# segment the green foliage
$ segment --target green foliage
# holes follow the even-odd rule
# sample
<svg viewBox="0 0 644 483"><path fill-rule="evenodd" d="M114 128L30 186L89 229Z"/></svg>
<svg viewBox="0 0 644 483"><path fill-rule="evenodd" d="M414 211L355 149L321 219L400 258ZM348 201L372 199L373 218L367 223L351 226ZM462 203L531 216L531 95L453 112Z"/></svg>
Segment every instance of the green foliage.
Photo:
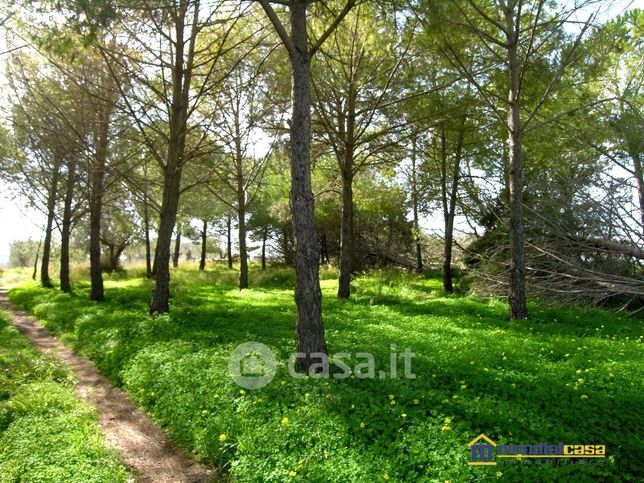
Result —
<svg viewBox="0 0 644 483"><path fill-rule="evenodd" d="M10 244L9 267L29 267L33 266L34 261L39 249L39 243L31 239L27 240L18 240L14 241Z"/></svg>
<svg viewBox="0 0 644 483"><path fill-rule="evenodd" d="M392 343L401 351L408 346L418 355L411 362L416 379L403 379L400 362L398 379L293 379L286 373L286 360L294 350L294 305L288 268L266 270L253 288L239 292L228 270L174 272L173 313L155 318L146 315L150 283L141 278L106 281L106 303L89 305L85 288L65 298L31 285L10 291L11 300L38 314L48 327L67 338L113 380L122 386L175 440L206 462L220 464L239 481L380 481L467 481L475 479L496 479L499 470L507 481L635 481L644 470L639 456L644 450L640 435L642 424L642 321L619 317L604 311L571 307L551 310L532 303L529 321L508 322L503 302L443 294L438 278L394 272L375 272L355 279L352 300L337 300L333 273L324 273L322 284L327 342L331 353L371 351L378 369L388 369ZM604 465L519 465L491 467L468 467L468 442L482 432L498 443L604 443L609 456ZM275 351L279 364L277 377L263 389L244 392L230 378L227 367L229 353L239 342L264 342Z"/></svg>
<svg viewBox="0 0 644 483"><path fill-rule="evenodd" d="M75 398L71 374L51 356L42 356L9 324L5 313L0 311L0 481L5 482L28 481L33 482L75 481L92 482L121 482L130 481L127 471L114 455L103 446L95 415L90 407Z"/></svg>

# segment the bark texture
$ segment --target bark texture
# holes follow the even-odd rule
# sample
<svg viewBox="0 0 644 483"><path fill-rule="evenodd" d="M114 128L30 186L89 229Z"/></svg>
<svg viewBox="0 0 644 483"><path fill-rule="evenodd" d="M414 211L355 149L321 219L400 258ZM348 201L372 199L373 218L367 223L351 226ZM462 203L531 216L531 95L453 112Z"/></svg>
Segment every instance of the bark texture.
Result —
<svg viewBox="0 0 644 483"><path fill-rule="evenodd" d="M309 371L312 365L322 362L315 354L327 354L322 317L321 302L322 296L319 283L319 253L314 222L314 201L311 183L310 148L311 134L310 97L310 57L307 38L307 2L294 0L290 4L291 36L294 48L291 53L293 79L291 129L291 200L293 208L293 221L295 240L295 265L296 277L295 298L297 309L296 331L297 339L297 368L301 371Z"/></svg>
<svg viewBox="0 0 644 483"><path fill-rule="evenodd" d="M60 168L61 162L59 158L59 153L54 153L53 169L47 199L47 216L41 263L41 285L48 288L53 286L52 285L49 273L49 268L51 253L51 247L53 226L60 173Z"/></svg>
<svg viewBox="0 0 644 483"><path fill-rule="evenodd" d="M72 159L67 165L68 170L61 231L60 275L60 290L66 292L71 292L70 269L69 261L70 249L70 243L72 219L72 207L75 188L76 176L76 163Z"/></svg>
<svg viewBox="0 0 644 483"><path fill-rule="evenodd" d="M204 218L202 227L201 238L201 254L200 259L199 270L204 271L206 266L207 250L207 235L208 221Z"/></svg>
<svg viewBox="0 0 644 483"><path fill-rule="evenodd" d="M520 121L520 106L519 97L521 70L517 52L519 35L514 22L514 9L507 8L505 13L507 41L509 88L507 114L509 161L510 227L510 273L509 294L510 318L514 320L526 319L528 315L526 297L525 256L523 210L523 168L521 148L521 139L522 131Z"/></svg>
<svg viewBox="0 0 644 483"><path fill-rule="evenodd" d="M157 244L154 265L156 269L155 284L150 305L150 314L169 312L170 257L171 253L172 235L176 221L180 194L181 178L183 169L189 111L190 88L195 52L195 45L198 28L199 1L194 5L191 31L186 34L186 18L189 7L189 2L181 0L178 5L174 21L175 49L172 61L172 88L170 108L170 132L167 157L163 170L163 190Z"/></svg>

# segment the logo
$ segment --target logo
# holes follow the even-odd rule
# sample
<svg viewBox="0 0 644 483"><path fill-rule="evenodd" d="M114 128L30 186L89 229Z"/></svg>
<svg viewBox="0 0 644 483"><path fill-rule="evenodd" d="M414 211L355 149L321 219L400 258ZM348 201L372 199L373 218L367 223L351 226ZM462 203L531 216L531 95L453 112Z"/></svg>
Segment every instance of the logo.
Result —
<svg viewBox="0 0 644 483"><path fill-rule="evenodd" d="M271 382L275 375L277 370L277 365L275 355L269 347L261 343L255 342L248 342L239 345L233 350L229 358L228 365L229 371L233 379L239 386L250 390L263 388Z"/></svg>
<svg viewBox="0 0 644 483"><path fill-rule="evenodd" d="M549 444L545 443L533 444L522 444L498 445L484 434L480 435L468 443L471 453L469 465L473 466L505 464L514 463L518 460L529 461L533 459L558 459L569 460L579 458L601 460L606 457L606 446L599 444L592 445L578 444ZM497 461L493 460L495 456L501 460Z"/></svg>
<svg viewBox="0 0 644 483"><path fill-rule="evenodd" d="M321 378L346 379L350 377L360 379L395 379L399 377L398 362L402 358L403 368L403 377L414 380L416 376L411 369L411 359L417 355L408 347L399 353L396 344L390 344L389 371L383 369L376 371L375 357L369 352L357 352L353 354L346 352L340 352L330 356L325 353L312 352L308 354L299 352L292 355L287 362L286 367L290 376L295 379L300 379L308 376L317 379ZM271 382L277 373L277 364L275 355L269 347L261 343L252 341L238 345L230 355L228 363L229 372L234 381L243 388L251 390L263 388ZM317 361L308 368L308 373L301 373L296 370L297 359L308 356Z"/></svg>
<svg viewBox="0 0 644 483"><path fill-rule="evenodd" d="M494 449L497 445L490 439L483 434L480 435L467 444L471 449L471 462L467 463L470 465L496 465L496 462L492 461L494 456ZM486 443L479 443L480 440L484 440Z"/></svg>

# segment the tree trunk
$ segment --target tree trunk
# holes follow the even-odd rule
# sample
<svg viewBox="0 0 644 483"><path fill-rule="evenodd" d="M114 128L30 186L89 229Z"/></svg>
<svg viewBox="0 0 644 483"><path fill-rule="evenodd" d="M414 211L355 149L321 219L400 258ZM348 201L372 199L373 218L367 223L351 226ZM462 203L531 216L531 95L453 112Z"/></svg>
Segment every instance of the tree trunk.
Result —
<svg viewBox="0 0 644 483"><path fill-rule="evenodd" d="M146 272L146 276L148 279L152 277L151 249L150 234L149 209L148 205L147 194L144 194L143 204L144 203L143 209L144 211L144 219L145 245Z"/></svg>
<svg viewBox="0 0 644 483"><path fill-rule="evenodd" d="M321 263L329 263L327 237L326 233L323 233L321 237Z"/></svg>
<svg viewBox="0 0 644 483"><path fill-rule="evenodd" d="M199 270L204 271L206 266L207 248L207 233L208 223L207 219L203 219L203 226L201 234L201 255L200 259Z"/></svg>
<svg viewBox="0 0 644 483"><path fill-rule="evenodd" d="M521 135L519 94L520 86L520 66L517 53L518 35L514 25L515 10L509 8L505 11L508 46L508 71L510 86L508 98L507 118L508 132L508 146L510 159L509 174L510 202L510 252L511 256L510 267L509 301L510 309L510 319L515 320L524 319L528 316L526 300L525 261L524 244L523 203L523 171L521 151Z"/></svg>
<svg viewBox="0 0 644 483"><path fill-rule="evenodd" d="M644 237L644 175L642 167L641 158L640 152L634 149L630 151L630 155L632 159L634 167L634 176L636 180L636 185L638 193L639 205L640 209L641 227L641 232Z"/></svg>
<svg viewBox="0 0 644 483"><path fill-rule="evenodd" d="M352 185L353 179L351 171L352 167L349 172L344 171L342 181L342 204L341 227L340 266L339 282L337 296L341 298L345 299L350 297L350 286L352 271L353 239L353 196ZM348 159L345 159L345 168Z"/></svg>
<svg viewBox="0 0 644 483"><path fill-rule="evenodd" d="M412 195L413 215L414 235L416 243L416 271L422 274L423 268L422 249L420 241L419 214L419 207L417 179L417 140L416 136L413 140L411 162L412 160Z"/></svg>
<svg viewBox="0 0 644 483"><path fill-rule="evenodd" d="M60 274L60 290L66 292L71 292L69 257L72 215L72 207L76 176L76 170L75 161L71 160L68 164L68 174L63 214L61 234Z"/></svg>
<svg viewBox="0 0 644 483"><path fill-rule="evenodd" d="M90 210L90 236L89 247L91 284L90 299L96 301L102 301L104 297L104 291L101 262L101 243L100 239L102 208L104 189L105 174L107 163L110 121L113 105L113 99L107 99L102 106L101 118L96 135L96 146L91 175ZM108 80L108 95L114 95L110 89L112 81Z"/></svg>
<svg viewBox="0 0 644 483"><path fill-rule="evenodd" d="M238 209L238 222L239 226L238 233L239 242L240 262L239 287L240 290L248 288L248 265L247 254L246 239L245 216L245 209L243 208Z"/></svg>
<svg viewBox="0 0 644 483"><path fill-rule="evenodd" d="M172 240L172 234L175 225L180 195L180 190L186 140L188 117L188 107L190 96L190 88L198 23L199 2L195 3L190 36L188 42L185 37L186 15L189 4L185 1L181 1L178 6L178 10L174 16L174 57L172 61L172 96L170 111L170 133L167 160L163 168L164 179L157 245L154 264L156 268L156 282L150 305L150 314L169 312L170 255ZM186 53L186 43L189 49Z"/></svg>
<svg viewBox="0 0 644 483"><path fill-rule="evenodd" d="M266 270L266 248L267 234L268 230L266 226L263 230L262 239L261 263L261 268L262 270Z"/></svg>
<svg viewBox="0 0 644 483"><path fill-rule="evenodd" d="M174 268L178 268L179 260L180 256L181 238L182 234L181 232L182 228L180 223L177 226L173 257L172 262Z"/></svg>
<svg viewBox="0 0 644 483"><path fill-rule="evenodd" d="M55 216L55 209L60 171L60 161L56 152L53 165L53 169L50 188L48 193L47 204L47 217L41 264L41 286L49 288L53 286L49 275L49 267L51 251L52 231L53 223Z"/></svg>
<svg viewBox="0 0 644 483"><path fill-rule="evenodd" d="M298 370L308 372L312 365L321 363L328 367L326 359L327 349L325 341L321 305L322 296L319 281L319 256L314 221L314 201L311 184L310 147L311 135L310 100L310 60L307 37L307 2L299 0L290 1L291 37L295 48L291 55L293 79L293 99L290 140L291 154L291 198L293 210L293 223L295 239L295 270L296 276L295 299L297 310L296 330L297 344L297 354L296 363Z"/></svg>
<svg viewBox="0 0 644 483"><path fill-rule="evenodd" d="M248 262L247 258L245 212L246 206L246 196L244 184L243 165L243 155L241 145L241 137L238 117L239 111L237 108L236 113L236 137L235 142L236 146L237 194L238 240L239 244L240 263L239 284L240 291L248 287Z"/></svg>
<svg viewBox="0 0 644 483"><path fill-rule="evenodd" d="M232 223L231 217L229 214L227 217L227 258L228 268L231 269L233 268L232 249L232 239L231 235Z"/></svg>
<svg viewBox="0 0 644 483"><path fill-rule="evenodd" d="M115 263L116 258L115 253L115 247L113 244L109 244L108 247L108 258L109 268L110 272L114 272L117 268L115 267L116 261Z"/></svg>
<svg viewBox="0 0 644 483"><path fill-rule="evenodd" d="M112 272L119 270L120 266L120 258L122 254L126 247L126 245L118 245L112 244L108 245L109 251L109 267Z"/></svg>
<svg viewBox="0 0 644 483"><path fill-rule="evenodd" d="M356 93L355 89L357 70L351 66L351 73L349 90L347 98L347 109L346 116L341 112L338 121L338 125L341 147L338 158L342 176L342 206L341 227L340 270L337 297L345 299L350 298L350 286L353 267L353 223L354 219L353 212L353 197L354 155L356 103Z"/></svg>
<svg viewBox="0 0 644 483"><path fill-rule="evenodd" d="M458 135L458 139L455 151L454 163L452 167L451 184L448 199L448 203L443 207L446 214L445 221L445 237L444 254L442 276L443 274L443 287L446 292L453 293L452 266L451 268L453 241L453 234L458 187L460 176L460 165L462 158L462 154L464 141L466 116L464 114L461 118L460 129ZM447 170L445 169L442 174L447 175Z"/></svg>
<svg viewBox="0 0 644 483"><path fill-rule="evenodd" d="M169 155L174 157L174 161L168 164L164 170L164 182L162 203L155 259L153 264L156 268L156 282L150 306L150 313L167 313L169 309L169 290L170 274L169 270L170 258L170 249L172 241L172 234L176 220L180 191L181 168L178 164L178 156L174 156L174 148Z"/></svg>
<svg viewBox="0 0 644 483"><path fill-rule="evenodd" d="M37 273L37 269L40 251L41 244L42 242L42 237L39 241L35 257L34 267L33 268L32 279L36 281Z"/></svg>

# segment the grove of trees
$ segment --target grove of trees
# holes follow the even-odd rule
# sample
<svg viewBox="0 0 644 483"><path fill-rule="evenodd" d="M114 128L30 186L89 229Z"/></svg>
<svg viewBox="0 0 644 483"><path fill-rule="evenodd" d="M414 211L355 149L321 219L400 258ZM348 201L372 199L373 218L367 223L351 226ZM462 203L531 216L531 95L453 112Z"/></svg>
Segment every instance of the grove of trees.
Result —
<svg viewBox="0 0 644 483"><path fill-rule="evenodd" d="M140 252L153 285L149 310L152 315L171 311L171 278L186 240L198 246L194 266L207 271L209 259L226 258L229 267L239 268L239 290L250 287L249 264L255 258L263 270L269 261L294 267L298 366L301 371L320 366L320 354L326 354L319 269L326 264L338 267L338 298L350 298L352 275L374 267L401 267L414 271L442 270L444 290L507 296L511 320L528 318L527 297L605 305L634 312L644 308L644 241L643 106L644 14L639 9L621 10L610 2L523 0L378 1L352 0L232 0L74 1L3 3L5 99L0 137L0 178L45 219L41 240L14 244L12 264L38 266L41 285L54 288L52 267L59 267L60 291L73 291L70 263L89 264L92 301L104 300L103 272L119 270L123 256ZM224 249L214 246L220 236L226 240Z"/></svg>

